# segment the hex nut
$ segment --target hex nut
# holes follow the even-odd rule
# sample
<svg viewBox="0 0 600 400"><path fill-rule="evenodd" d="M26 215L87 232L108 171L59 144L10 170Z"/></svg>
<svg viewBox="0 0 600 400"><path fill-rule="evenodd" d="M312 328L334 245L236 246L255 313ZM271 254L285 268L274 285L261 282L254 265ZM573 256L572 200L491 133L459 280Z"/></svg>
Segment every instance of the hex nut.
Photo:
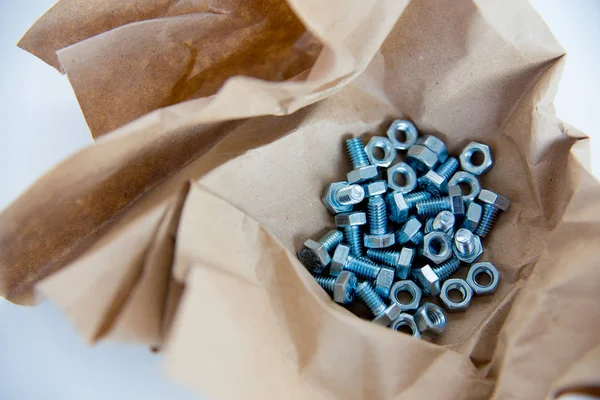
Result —
<svg viewBox="0 0 600 400"><path fill-rule="evenodd" d="M367 220L366 217L366 213L362 212L351 212L349 213L342 213L335 215L335 221L336 227L356 226L365 225Z"/></svg>
<svg viewBox="0 0 600 400"><path fill-rule="evenodd" d="M297 252L297 256L301 263L310 271L314 273L320 273L332 260L324 245L312 239L309 239L304 242L304 248Z"/></svg>
<svg viewBox="0 0 600 400"><path fill-rule="evenodd" d="M331 276L338 276L343 270L350 254L350 247L342 244L339 244L336 248L334 252L331 260L330 273Z"/></svg>
<svg viewBox="0 0 600 400"><path fill-rule="evenodd" d="M401 314L400 308L396 304L392 304L386 308L383 312L375 317L372 322L379 325L388 326Z"/></svg>
<svg viewBox="0 0 600 400"><path fill-rule="evenodd" d="M388 129L386 133L389 139L395 148L399 150L407 150L417 142L418 136L418 132L416 126L412 122L405 120L394 120ZM398 136L399 131L405 135L405 140L399 140Z"/></svg>
<svg viewBox="0 0 600 400"><path fill-rule="evenodd" d="M365 151L372 165L380 166L386 168L390 166L396 157L397 152L391 141L388 138L373 136L365 147ZM381 159L376 157L375 152L376 147L382 149L384 155Z"/></svg>
<svg viewBox="0 0 600 400"><path fill-rule="evenodd" d="M460 183L464 183L468 185L470 190L467 194L463 193L463 199L469 203L476 199L479 194L481 190L481 186L477 177L470 173L462 171L457 171L449 181L449 186L459 186Z"/></svg>
<svg viewBox="0 0 600 400"><path fill-rule="evenodd" d="M417 281L421 287L425 295L431 296L435 296L439 294L441 285L440 280L438 276L429 265L425 265L425 266L419 269L413 270L413 276Z"/></svg>
<svg viewBox="0 0 600 400"><path fill-rule="evenodd" d="M474 233L478 226L481 219L483 210L482 206L472 201L468 206L464 221L463 222L462 227Z"/></svg>
<svg viewBox="0 0 600 400"><path fill-rule="evenodd" d="M462 221L465 215L466 209L465 211L465 206L460 187L458 186L450 186L448 193L450 201L450 210L454 216L456 221Z"/></svg>
<svg viewBox="0 0 600 400"><path fill-rule="evenodd" d="M467 275L466 281L476 295L489 295L494 293L498 286L500 278L499 272L491 262L480 262L472 265ZM490 279L490 283L484 286L477 283L477 277L481 274L487 274Z"/></svg>
<svg viewBox="0 0 600 400"><path fill-rule="evenodd" d="M436 167L439 162L437 155L431 150L427 147L423 145L416 144L411 147L407 153L406 162L418 172L423 173L427 172L431 169Z"/></svg>
<svg viewBox="0 0 600 400"><path fill-rule="evenodd" d="M440 335L445 330L447 322L445 313L440 307L435 304L427 302L418 308L414 315L414 319L418 329L423 335L436 336Z"/></svg>
<svg viewBox="0 0 600 400"><path fill-rule="evenodd" d="M351 272L347 271L342 271L338 276L333 286L333 300L338 303L343 304L349 304L353 302L355 295L355 289L358 284L358 280L355 274Z"/></svg>
<svg viewBox="0 0 600 400"><path fill-rule="evenodd" d="M507 198L492 191L483 188L479 194L478 199L482 202L486 204L492 205L497 208L503 211L507 210L510 204L510 200Z"/></svg>
<svg viewBox="0 0 600 400"><path fill-rule="evenodd" d="M393 232L383 234L366 234L363 236L364 246L368 248L386 248L391 246L395 244L396 238Z"/></svg>
<svg viewBox="0 0 600 400"><path fill-rule="evenodd" d="M351 171L347 174L347 180L350 184L362 182L372 179L378 178L378 173L377 166L373 165L362 167L355 169Z"/></svg>
<svg viewBox="0 0 600 400"><path fill-rule="evenodd" d="M403 194L399 192L393 192L386 195L386 200L388 212L388 216L391 221L398 223L406 222L408 218L409 214L409 207L405 199Z"/></svg>
<svg viewBox="0 0 600 400"><path fill-rule="evenodd" d="M387 185L386 181L382 180L379 180L367 183L362 186L365 193L365 198L373 197L373 196L386 194L387 190Z"/></svg>
<svg viewBox="0 0 600 400"><path fill-rule="evenodd" d="M396 242L401 245L403 245L411 241L420 233L422 225L420 221L416 217L412 216L396 233Z"/></svg>
<svg viewBox="0 0 600 400"><path fill-rule="evenodd" d="M393 190L397 192L404 193L408 193L415 189L417 185L417 175L415 171L408 163L400 162L389 168L387 172L388 187ZM395 179L397 174L400 174L404 176L405 181L404 185L397 184Z"/></svg>
<svg viewBox="0 0 600 400"><path fill-rule="evenodd" d="M411 336L415 338L420 338L421 336L420 332L414 319L411 315L406 313L402 313L393 321L390 327L392 330L399 331L404 327L407 327L411 332Z"/></svg>
<svg viewBox="0 0 600 400"><path fill-rule="evenodd" d="M425 146L435 153L439 161L439 163L443 163L448 157L448 151L445 143L440 139L434 136L430 135L425 136L418 139L417 144Z"/></svg>
<svg viewBox="0 0 600 400"><path fill-rule="evenodd" d="M416 252L413 248L407 247L403 247L400 253L398 264L396 267L396 277L399 279L406 279L409 277L413 262Z"/></svg>
<svg viewBox="0 0 600 400"><path fill-rule="evenodd" d="M450 258L453 254L452 245L448 236L444 232L434 231L424 236L423 256L427 258L434 263L439 265Z"/></svg>
<svg viewBox="0 0 600 400"><path fill-rule="evenodd" d="M416 310L419 306L422 295L422 291L417 284L410 280L402 280L395 283L391 288L389 294L389 298L391 302L397 304L402 311L407 311ZM401 302L399 298L399 293L406 292L410 294L412 298L410 302L408 303Z"/></svg>
<svg viewBox="0 0 600 400"><path fill-rule="evenodd" d="M381 267L381 268L375 279L375 290L381 297L386 298L389 296L394 280L395 275L395 271L393 268L385 267Z"/></svg>
<svg viewBox="0 0 600 400"><path fill-rule="evenodd" d="M445 281L440 292L440 300L449 312L463 312L468 308L473 295L473 291L469 285L464 279L454 278ZM449 298L449 291L456 290L460 292L462 296L461 300L457 302L454 301Z"/></svg>
<svg viewBox="0 0 600 400"><path fill-rule="evenodd" d="M418 185L420 188L436 195L440 195L448 193L448 181L432 169L430 170L423 176L418 179Z"/></svg>
<svg viewBox="0 0 600 400"><path fill-rule="evenodd" d="M490 147L484 144L476 142L470 142L463 150L460 155L460 160L461 168L465 171L477 175L481 175L488 171L493 165L493 159L491 153ZM480 153L483 157L483 162L479 165L475 165L472 160L473 154Z"/></svg>
<svg viewBox="0 0 600 400"><path fill-rule="evenodd" d="M481 241L480 237L476 235L473 235L474 239L474 251L470 254L463 254L457 249L456 242L456 237L459 235L455 235L455 242L453 245L453 251L456 257L461 261L465 263L470 264L477 260L483 253L484 251Z"/></svg>

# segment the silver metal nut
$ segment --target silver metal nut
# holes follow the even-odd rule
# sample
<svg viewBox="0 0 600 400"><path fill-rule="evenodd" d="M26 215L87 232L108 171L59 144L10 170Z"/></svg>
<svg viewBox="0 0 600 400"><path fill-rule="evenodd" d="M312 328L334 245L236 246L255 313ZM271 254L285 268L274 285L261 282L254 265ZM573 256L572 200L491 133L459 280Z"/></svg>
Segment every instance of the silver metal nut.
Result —
<svg viewBox="0 0 600 400"><path fill-rule="evenodd" d="M407 203L404 198L403 194L399 192L393 192L386 195L386 200L388 212L388 216L390 220L395 222L400 223L407 221L409 214L409 207Z"/></svg>
<svg viewBox="0 0 600 400"><path fill-rule="evenodd" d="M452 244L449 237L444 232L434 231L424 236L423 255L435 264L440 264L449 259L453 255Z"/></svg>
<svg viewBox="0 0 600 400"><path fill-rule="evenodd" d="M388 297L394 281L395 275L395 269L388 267L382 267L376 277L375 282L375 290L381 297L386 298Z"/></svg>
<svg viewBox="0 0 600 400"><path fill-rule="evenodd" d="M463 150L460 155L460 160L461 168L465 171L477 175L481 175L488 171L493 165L493 159L491 153L490 147L484 144L476 142L470 142ZM477 152L483 157L483 161L476 166L473 161L473 157Z"/></svg>
<svg viewBox="0 0 600 400"><path fill-rule="evenodd" d="M405 120L394 120L388 129L386 133L395 148L399 150L408 150L411 146L415 144L418 138L418 132L416 126L412 122ZM398 136L399 133L405 136L402 141Z"/></svg>
<svg viewBox="0 0 600 400"><path fill-rule="evenodd" d="M349 186L349 184L345 182L334 182L326 185L321 199L323 204L330 213L334 214L351 211L353 207L353 204L348 205L344 205L340 204L335 199L336 192L341 189ZM355 187L358 191L363 192L362 188L357 186ZM364 198L364 192L361 197Z"/></svg>
<svg viewBox="0 0 600 400"><path fill-rule="evenodd" d="M435 296L439 294L441 288L441 284L440 280L438 276L429 265L425 265L425 266L419 269L413 270L413 275L421 287L425 295L431 296Z"/></svg>
<svg viewBox="0 0 600 400"><path fill-rule="evenodd" d="M338 276L343 270L347 261L348 257L350 254L350 247L342 244L339 244L336 248L331 259L330 274L332 276Z"/></svg>
<svg viewBox="0 0 600 400"><path fill-rule="evenodd" d="M372 322L379 325L388 326L401 314L401 310L396 304L392 304L386 308L383 312L375 317Z"/></svg>
<svg viewBox="0 0 600 400"><path fill-rule="evenodd" d="M439 162L438 156L431 150L427 147L423 145L416 144L411 147L407 153L406 162L418 172L424 173L437 166Z"/></svg>
<svg viewBox="0 0 600 400"><path fill-rule="evenodd" d="M370 182L362 185L363 189L365 193L365 198L367 198L378 195L384 195L387 191L387 185L386 181L382 180L378 180L376 181Z"/></svg>
<svg viewBox="0 0 600 400"><path fill-rule="evenodd" d="M373 136L365 147L365 151L370 162L374 165L388 168L392 163L396 157L397 152L391 141L388 138ZM383 158L378 158L375 153L376 148L382 149L383 153Z"/></svg>
<svg viewBox="0 0 600 400"><path fill-rule="evenodd" d="M465 263L470 264L477 260L483 253L484 251L481 241L480 237L476 235L473 235L474 239L474 251L470 254L464 254L460 252L457 248L456 243L453 244L453 250L456 257L461 261ZM455 236L455 242L456 240L456 235Z"/></svg>
<svg viewBox="0 0 600 400"><path fill-rule="evenodd" d="M434 194L439 195L448 193L448 181L443 177L433 170L429 170L426 174L418 179L418 186L422 189Z"/></svg>
<svg viewBox="0 0 600 400"><path fill-rule="evenodd" d="M396 232L396 242L401 245L403 245L409 242L420 233L422 226L421 222L417 218L413 216Z"/></svg>
<svg viewBox="0 0 600 400"><path fill-rule="evenodd" d="M469 186L470 190L468 193L462 193L464 200L469 203L476 199L479 194L481 190L481 186L477 177L470 173L462 171L457 171L450 180L448 184L450 186L460 186L461 182Z"/></svg>
<svg viewBox="0 0 600 400"><path fill-rule="evenodd" d="M491 262L478 262L480 263L473 264L469 270L466 280L476 295L486 295L493 294L496 290L498 286L500 278L500 274ZM481 274L486 274L490 278L490 282L486 285L482 285L477 282L477 277Z"/></svg>
<svg viewBox="0 0 600 400"><path fill-rule="evenodd" d="M335 215L335 223L337 227L356 226L365 225L367 220L366 217L366 213L362 212L351 212L349 213L342 213Z"/></svg>
<svg viewBox="0 0 600 400"><path fill-rule="evenodd" d="M462 228L468 229L469 231L474 232L477 228L481 219L483 210L482 206L472 201L468 206L464 221L463 220Z"/></svg>
<svg viewBox="0 0 600 400"><path fill-rule="evenodd" d="M417 144L423 145L425 146L435 153L439 161L439 163L443 163L448 157L448 151L446 146L444 142L440 139L431 135L427 135L418 139Z"/></svg>
<svg viewBox="0 0 600 400"><path fill-rule="evenodd" d="M332 260L324 245L312 239L309 239L304 242L304 248L298 251L297 256L301 263L310 271L314 273L320 273Z"/></svg>
<svg viewBox="0 0 600 400"><path fill-rule="evenodd" d="M364 246L368 248L386 248L391 246L395 244L396 240L395 234L391 232L384 234L365 234L363 238L364 242Z"/></svg>
<svg viewBox="0 0 600 400"><path fill-rule="evenodd" d="M409 280L403 280L395 283L391 288L389 294L389 298L391 302L397 304L402 311L407 311L416 310L419 306L422 295L422 290L413 281ZM401 301L399 295L403 292L409 293L411 297L411 301L407 303Z"/></svg>
<svg viewBox="0 0 600 400"><path fill-rule="evenodd" d="M473 291L469 285L464 279L454 278L445 281L440 292L440 299L441 301L449 312L460 312L464 311L468 308L473 295ZM462 296L460 301L454 301L450 299L449 294L452 290L457 290Z"/></svg>
<svg viewBox="0 0 600 400"><path fill-rule="evenodd" d="M465 215L466 209L464 201L462 196L460 186L450 186L449 189L448 194L450 201L450 210L455 217L456 221L462 221Z"/></svg>
<svg viewBox="0 0 600 400"><path fill-rule="evenodd" d="M507 210L510 205L510 201L508 198L486 189L482 189L479 194L478 199L483 203L492 205L497 208L503 211Z"/></svg>
<svg viewBox="0 0 600 400"><path fill-rule="evenodd" d="M355 295L355 289L358 283L358 279L354 273L347 271L342 271L338 276L333 286L333 300L338 303L343 304L349 304L353 302Z"/></svg>
<svg viewBox="0 0 600 400"><path fill-rule="evenodd" d="M414 315L414 319L421 334L432 336L438 336L445 330L447 323L446 316L443 310L435 304L427 302L418 308Z"/></svg>
<svg viewBox="0 0 600 400"><path fill-rule="evenodd" d="M412 267L413 261L416 254L416 250L412 248L408 247L403 247L400 253L399 261L396 267L396 277L399 279L406 279L410 276L410 272Z"/></svg>
<svg viewBox="0 0 600 400"><path fill-rule="evenodd" d="M400 162L391 167L387 171L388 187L393 190L402 193L408 193L415 189L417 185L417 175L415 171L411 166L404 162ZM396 178L398 174L402 175L404 178L404 183L405 184L401 185L396 182Z"/></svg>
<svg viewBox="0 0 600 400"><path fill-rule="evenodd" d="M410 332L411 336L416 338L420 338L421 336L420 332L414 319L411 315L406 313L402 313L393 321L390 327L392 330L399 331L403 331L406 327Z"/></svg>
<svg viewBox="0 0 600 400"><path fill-rule="evenodd" d="M363 182L368 180L378 178L378 173L377 166L373 165L362 167L355 169L351 171L347 174L347 179L348 183L356 183Z"/></svg>

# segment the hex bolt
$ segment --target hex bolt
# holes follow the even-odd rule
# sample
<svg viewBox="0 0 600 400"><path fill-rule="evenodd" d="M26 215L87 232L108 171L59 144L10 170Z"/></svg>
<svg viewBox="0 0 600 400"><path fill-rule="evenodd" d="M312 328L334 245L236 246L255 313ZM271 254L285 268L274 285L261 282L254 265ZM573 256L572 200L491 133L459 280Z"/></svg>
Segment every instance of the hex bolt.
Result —
<svg viewBox="0 0 600 400"><path fill-rule="evenodd" d="M353 205L360 203L364 199L365 193L363 188L359 185L354 184L340 189L336 191L334 195L334 199L342 206Z"/></svg>
<svg viewBox="0 0 600 400"><path fill-rule="evenodd" d="M317 241L310 239L304 242L304 248L298 251L297 255L302 264L305 265L308 270L314 273L320 273L331 261L330 253L335 249L337 245L341 243L343 239L343 234L337 230L331 230Z"/></svg>
<svg viewBox="0 0 600 400"><path fill-rule="evenodd" d="M448 192L449 181L459 167L459 163L457 159L453 157L449 157L444 163L440 165L437 169L428 171L423 177L419 178L418 182L420 187L430 192L437 194Z"/></svg>
<svg viewBox="0 0 600 400"><path fill-rule="evenodd" d="M447 279L457 271L460 266L460 260L454 256L449 259L436 267L432 268L433 272L438 276L441 282Z"/></svg>
<svg viewBox="0 0 600 400"><path fill-rule="evenodd" d="M455 236L455 240L454 241L457 249L460 253L465 254L471 254L475 249L475 245L474 238L472 234L469 235L464 232L459 230Z"/></svg>
<svg viewBox="0 0 600 400"><path fill-rule="evenodd" d="M369 248L382 248L392 246L395 242L395 238L394 234L388 231L387 222L388 224L388 217L386 207L386 203L380 195L370 197L367 207L367 214L370 230L370 234L364 236L364 245Z"/></svg>
<svg viewBox="0 0 600 400"><path fill-rule="evenodd" d="M371 165L364 149L364 145L361 139L357 137L346 140L345 144L347 152L351 162L353 169L347 176L349 183L356 183L375 178L378 173L376 166Z"/></svg>
<svg viewBox="0 0 600 400"><path fill-rule="evenodd" d="M372 321L375 323L387 326L401 313L401 309L395 304L388 306L375 291L367 281L364 281L357 286L356 291L356 295L367 307L376 318Z"/></svg>
<svg viewBox="0 0 600 400"><path fill-rule="evenodd" d="M423 268L411 270L411 275L412 279L420 284L425 294L430 296L439 294L441 283L446 280L457 271L460 266L460 260L454 256L434 268L427 265Z"/></svg>
<svg viewBox="0 0 600 400"><path fill-rule="evenodd" d="M447 181L451 179L451 178L458 169L459 165L459 161L453 157L447 157L449 158L434 171L441 176Z"/></svg>
<svg viewBox="0 0 600 400"><path fill-rule="evenodd" d="M353 272L360 278L365 279L375 279L381 270L381 266L372 261L367 258L361 257L356 257L349 255L343 269Z"/></svg>
<svg viewBox="0 0 600 400"><path fill-rule="evenodd" d="M398 192L392 192L385 197L388 204L389 218L390 220L398 223L405 222L408 218L409 214L414 210L416 204L432 199L432 194L426 191L419 191L407 194L403 194Z"/></svg>
<svg viewBox="0 0 600 400"><path fill-rule="evenodd" d="M367 249L367 256L374 261L395 268L396 272L396 277L400 279L407 279L416 253L414 249L405 247L400 251L378 249Z"/></svg>
<svg viewBox="0 0 600 400"><path fill-rule="evenodd" d="M316 282L325 290L332 295L335 302L342 304L350 304L354 299L355 291L358 281L356 277L352 272L342 271L339 276L335 277L323 276L315 276Z"/></svg>
<svg viewBox="0 0 600 400"><path fill-rule="evenodd" d="M508 209L510 202L506 197L497 194L489 190L483 189L477 198L483 203L483 214L478 227L475 233L484 238L488 236L492 228L499 213Z"/></svg>
<svg viewBox="0 0 600 400"><path fill-rule="evenodd" d="M362 186L356 184L350 185L346 182L335 182L327 185L322 195L321 200L328 211L333 214L351 211L353 205L360 203L365 197L365 192Z"/></svg>
<svg viewBox="0 0 600 400"><path fill-rule="evenodd" d="M453 247L456 257L460 260L466 263L473 263L483 253L483 249L480 238L467 229L461 228L456 233L454 237L454 243Z"/></svg>
<svg viewBox="0 0 600 400"><path fill-rule="evenodd" d="M366 214L363 212L353 212L351 213L343 213L335 215L335 223L338 228L342 228L344 232L344 240L347 245L350 246L350 254L359 257L364 256L363 241L363 235L361 226L366 224Z"/></svg>
<svg viewBox="0 0 600 400"><path fill-rule="evenodd" d="M461 191L459 186L451 186L449 189L449 196L430 200L422 202L416 204L417 214L422 217L428 218L433 217L443 211L451 211L455 218L460 220L464 217L465 211L464 201L462 197Z"/></svg>

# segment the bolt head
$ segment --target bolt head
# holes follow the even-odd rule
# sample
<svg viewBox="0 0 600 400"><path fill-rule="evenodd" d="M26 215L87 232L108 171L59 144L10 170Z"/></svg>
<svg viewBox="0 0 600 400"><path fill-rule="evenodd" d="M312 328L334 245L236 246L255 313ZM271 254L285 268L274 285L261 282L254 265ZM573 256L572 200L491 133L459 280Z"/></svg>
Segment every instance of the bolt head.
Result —
<svg viewBox="0 0 600 400"><path fill-rule="evenodd" d="M437 231L434 231L424 236L423 256L427 258L436 264L440 264L449 259L453 254L451 241L445 233Z"/></svg>
<svg viewBox="0 0 600 400"><path fill-rule="evenodd" d="M398 305L402 311L407 311L416 310L419 306L422 295L422 291L417 284L410 280L402 280L395 283L391 288L389 294L389 298L392 303ZM400 301L399 296L400 292L407 292L411 294L412 300L408 303L404 303Z"/></svg>
<svg viewBox="0 0 600 400"><path fill-rule="evenodd" d="M304 248L297 252L297 256L300 261L307 269L313 273L320 273L331 262L331 258L324 246L320 243L311 239L304 242Z"/></svg>
<svg viewBox="0 0 600 400"><path fill-rule="evenodd" d="M438 305L427 302L418 308L414 315L414 319L420 332L425 335L436 336L440 335L446 329L446 317L444 312Z"/></svg>
<svg viewBox="0 0 600 400"><path fill-rule="evenodd" d="M480 262L472 265L469 270L466 280L473 291L476 295L489 295L494 293L498 286L500 278L500 274L493 264L489 262ZM485 286L480 285L476 280L476 277L480 274L487 274L490 278L490 283Z"/></svg>
<svg viewBox="0 0 600 400"><path fill-rule="evenodd" d="M456 221L462 221L466 212L465 208L465 204L463 199L461 190L459 186L450 186L448 192L450 200L450 204L451 206L450 210L454 216Z"/></svg>
<svg viewBox="0 0 600 400"><path fill-rule="evenodd" d="M418 179L418 184L420 188L429 192L436 195L440 195L448 193L448 181L443 177L433 170L429 170L426 174Z"/></svg>
<svg viewBox="0 0 600 400"><path fill-rule="evenodd" d="M427 147L423 145L416 144L411 147L407 153L406 162L418 172L424 173L437 166L439 160L436 154L431 150Z"/></svg>
<svg viewBox="0 0 600 400"><path fill-rule="evenodd" d="M422 145L428 148L433 152L434 152L439 161L439 163L443 163L448 157L448 153L447 148L444 142L440 139L431 135L427 135L418 139L417 144Z"/></svg>
<svg viewBox="0 0 600 400"><path fill-rule="evenodd" d="M386 248L391 246L395 244L396 238L392 232L380 235L364 234L364 246L368 248Z"/></svg>
<svg viewBox="0 0 600 400"><path fill-rule="evenodd" d="M378 180L371 182L367 183L362 186L365 193L365 198L369 198L374 196L386 194L387 190L387 183L383 180Z"/></svg>
<svg viewBox="0 0 600 400"><path fill-rule="evenodd" d="M477 175L481 175L488 171L493 165L493 160L490 147L484 144L476 142L470 142L463 150L460 155L461 168L465 171ZM476 153L481 153L483 157L483 161L481 165L475 165L472 161L472 156Z"/></svg>
<svg viewBox="0 0 600 400"><path fill-rule="evenodd" d="M449 312L464 312L468 308L473 295L473 292L471 288L464 279L454 278L445 281L441 289L439 298L442 303ZM455 302L449 298L449 292L453 290L457 290L463 295L462 300Z"/></svg>
<svg viewBox="0 0 600 400"><path fill-rule="evenodd" d="M403 247L401 251L400 250L400 255L398 264L396 268L396 275L398 279L406 279L409 277L416 251L415 249L408 247Z"/></svg>
<svg viewBox="0 0 600 400"><path fill-rule="evenodd" d="M463 222L462 227L474 233L478 226L481 219L483 210L482 206L472 201L468 206L464 221Z"/></svg>
<svg viewBox="0 0 600 400"><path fill-rule="evenodd" d="M405 222L408 218L409 214L409 209L408 205L405 200L403 194L399 192L392 192L386 196L386 200L388 209L388 216L390 220L394 222L399 223Z"/></svg>
<svg viewBox="0 0 600 400"><path fill-rule="evenodd" d="M383 137L373 136L365 147L365 152L371 164L387 168L391 165L395 158L397 153L396 148L392 144L392 142L388 139ZM384 154L383 158L377 158L374 153L375 148L379 148L383 150Z"/></svg>
<svg viewBox="0 0 600 400"><path fill-rule="evenodd" d="M407 150L417 142L418 136L418 132L416 126L412 122L405 120L394 120L388 129L386 133L395 148L399 150ZM402 132L406 137L404 141L398 140L398 132Z"/></svg>
<svg viewBox="0 0 600 400"><path fill-rule="evenodd" d="M420 221L415 217L411 217L396 233L396 242L401 245L408 243L412 238L420 232L422 225Z"/></svg>
<svg viewBox="0 0 600 400"><path fill-rule="evenodd" d="M355 290L358 283L358 280L354 273L347 271L342 271L338 276L334 283L333 290L333 300L338 303L343 304L349 304L353 302L355 294Z"/></svg>
<svg viewBox="0 0 600 400"><path fill-rule="evenodd" d="M482 189L479 194L478 199L482 202L493 206L503 211L508 210L510 203L509 199L490 190Z"/></svg>
<svg viewBox="0 0 600 400"><path fill-rule="evenodd" d="M349 186L346 182L334 182L326 185L322 195L321 200L325 207L330 213L334 214L351 211L353 206L349 205L345 206L337 204L335 200L335 194L338 190L343 188Z"/></svg>
<svg viewBox="0 0 600 400"><path fill-rule="evenodd" d="M382 267L375 280L375 290L381 297L386 298L388 297L395 278L395 270L391 268L387 267Z"/></svg>
<svg viewBox="0 0 600 400"><path fill-rule="evenodd" d="M366 214L363 212L351 212L349 213L340 213L335 216L335 223L337 227L358 226L366 224L367 219L366 218Z"/></svg>
<svg viewBox="0 0 600 400"><path fill-rule="evenodd" d="M437 275L429 265L425 265L425 266L419 269L413 270L413 275L423 290L424 294L431 296L435 296L440 293L441 285L439 277Z"/></svg>
<svg viewBox="0 0 600 400"><path fill-rule="evenodd" d="M339 244L336 248L333 255L331 260L330 275L335 276L339 276L343 270L348 258L350 254L350 247L342 244Z"/></svg>
<svg viewBox="0 0 600 400"><path fill-rule="evenodd" d="M355 169L351 171L347 174L347 181L352 184L362 182L369 180L378 178L378 173L377 166L373 165L368 166L362 167Z"/></svg>
<svg viewBox="0 0 600 400"><path fill-rule="evenodd" d="M401 314L401 310L396 304L392 304L386 308L383 312L375 317L372 322L376 324L384 326L388 326Z"/></svg>

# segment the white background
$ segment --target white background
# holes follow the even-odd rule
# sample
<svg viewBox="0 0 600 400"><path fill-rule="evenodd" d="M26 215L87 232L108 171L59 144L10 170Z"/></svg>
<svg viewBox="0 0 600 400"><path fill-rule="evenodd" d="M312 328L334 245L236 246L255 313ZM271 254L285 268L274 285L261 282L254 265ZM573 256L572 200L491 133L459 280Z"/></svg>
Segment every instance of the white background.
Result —
<svg viewBox="0 0 600 400"><path fill-rule="evenodd" d="M195 399L191 393L162 377L160 357L139 346L108 343L88 347L54 306L47 302L35 308L16 307L0 299L0 400L141 399ZM0 0L0 208L4 208L51 166L82 147L92 143L89 132L67 79L39 60L15 46L19 38L38 17L53 4L54 0ZM533 2L569 54L568 62L555 103L559 117L592 136L592 147L596 155L600 154L600 110L598 98L600 91L600 46L600 0L537 0ZM600 176L600 162L596 160L593 168L596 176Z"/></svg>

